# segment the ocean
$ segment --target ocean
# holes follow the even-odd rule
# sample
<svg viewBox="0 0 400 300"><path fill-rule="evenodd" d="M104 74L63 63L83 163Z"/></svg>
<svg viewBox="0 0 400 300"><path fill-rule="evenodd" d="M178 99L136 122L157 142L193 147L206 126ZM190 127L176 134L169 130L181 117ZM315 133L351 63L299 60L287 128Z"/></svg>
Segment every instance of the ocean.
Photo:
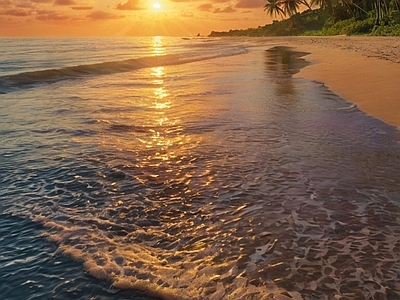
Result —
<svg viewBox="0 0 400 300"><path fill-rule="evenodd" d="M0 38L0 298L7 300L64 299L400 299L400 133L398 129L364 113L321 83L292 77L309 63L303 54L258 38L225 39L213 38L123 37L117 38Z"/></svg>

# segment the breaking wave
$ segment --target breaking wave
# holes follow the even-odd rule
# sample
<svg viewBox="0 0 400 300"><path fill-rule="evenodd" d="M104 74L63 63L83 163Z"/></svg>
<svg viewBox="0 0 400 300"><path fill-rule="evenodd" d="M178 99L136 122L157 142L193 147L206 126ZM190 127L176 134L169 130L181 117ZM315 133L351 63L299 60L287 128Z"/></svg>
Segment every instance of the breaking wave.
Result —
<svg viewBox="0 0 400 300"><path fill-rule="evenodd" d="M72 80L92 76L112 74L131 71L144 68L148 68L161 66L176 65L184 64L221 57L243 54L248 51L242 46L224 48L200 51L196 51L177 54L158 55L115 61L108 61L99 63L87 64L51 69L47 69L21 73L4 76L0 76L0 94L4 94L22 88L30 88L37 85L55 83L64 80Z"/></svg>

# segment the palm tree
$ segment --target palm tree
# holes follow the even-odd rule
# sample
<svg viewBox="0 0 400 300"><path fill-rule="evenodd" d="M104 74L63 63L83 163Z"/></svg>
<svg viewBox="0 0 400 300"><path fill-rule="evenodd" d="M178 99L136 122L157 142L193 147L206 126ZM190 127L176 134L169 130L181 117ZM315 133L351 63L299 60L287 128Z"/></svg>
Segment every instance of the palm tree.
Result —
<svg viewBox="0 0 400 300"><path fill-rule="evenodd" d="M309 9L311 9L311 5L309 4L307 0L280 0L282 7L283 5L283 10L285 13L285 14L290 16L297 13L301 5L303 5L307 7Z"/></svg>
<svg viewBox="0 0 400 300"><path fill-rule="evenodd" d="M384 18L389 16L390 6L390 0L341 0L341 2L347 6L348 10L353 16L368 15L368 11L374 11L375 15L375 20L376 25L382 25ZM397 0L393 0L394 6Z"/></svg>
<svg viewBox="0 0 400 300"><path fill-rule="evenodd" d="M331 0L310 0L310 6L316 6L322 9L323 10L328 10L328 13L330 13L332 9L333 1Z"/></svg>
<svg viewBox="0 0 400 300"><path fill-rule="evenodd" d="M281 0L266 0L266 4L264 6L264 11L267 11L270 16L274 15L276 16L280 15L281 17L285 16L285 13L283 9L281 8L282 2Z"/></svg>
<svg viewBox="0 0 400 300"><path fill-rule="evenodd" d="M309 10L313 7L320 7L324 13L332 14L336 11L344 11L351 16L359 18L363 18L369 14L367 13L374 10L376 21L376 25L381 25L389 17L391 9L400 11L400 0L266 0L266 4L264 6L264 10L268 12L270 16L274 15L286 16L290 16L297 13L301 5L306 6Z"/></svg>
<svg viewBox="0 0 400 300"><path fill-rule="evenodd" d="M394 8L399 11L400 11L400 0L396 0L392 1L394 2Z"/></svg>
<svg viewBox="0 0 400 300"><path fill-rule="evenodd" d="M290 16L291 15L296 14L298 9L299 9L300 4L301 4L299 0L282 0L283 9L285 13L286 14Z"/></svg>
<svg viewBox="0 0 400 300"><path fill-rule="evenodd" d="M307 0L299 0L299 3L305 6L310 10L312 10L311 2L310 0L310 4Z"/></svg>

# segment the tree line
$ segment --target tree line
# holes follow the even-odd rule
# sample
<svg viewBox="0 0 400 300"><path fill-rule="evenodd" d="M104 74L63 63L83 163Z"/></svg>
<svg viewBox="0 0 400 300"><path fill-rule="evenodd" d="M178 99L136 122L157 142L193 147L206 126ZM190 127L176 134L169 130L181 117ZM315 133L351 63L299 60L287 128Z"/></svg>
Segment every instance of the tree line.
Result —
<svg viewBox="0 0 400 300"><path fill-rule="evenodd" d="M343 20L348 18L365 19L369 17L374 17L375 25L391 25L390 23L400 23L400 0L267 0L264 6L264 10L271 16L280 17L289 17L297 13L303 7L310 9L318 7L320 12L332 16L334 21Z"/></svg>

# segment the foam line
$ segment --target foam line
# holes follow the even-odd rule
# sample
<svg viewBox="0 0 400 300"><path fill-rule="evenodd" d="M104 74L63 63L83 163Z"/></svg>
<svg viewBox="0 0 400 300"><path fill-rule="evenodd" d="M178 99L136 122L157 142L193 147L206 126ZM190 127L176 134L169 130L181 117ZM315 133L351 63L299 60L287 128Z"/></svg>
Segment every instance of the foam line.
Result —
<svg viewBox="0 0 400 300"><path fill-rule="evenodd" d="M193 54L189 53L185 54L174 54L159 56L151 56L134 59L130 59L119 61L112 61L92 64L73 66L56 69L49 69L30 72L25 72L17 74L0 77L0 94L4 94L20 88L29 88L39 84L48 84L57 82L62 80L77 79L89 76L93 76L110 74L133 71L138 69L155 67L160 66L177 65L210 59L227 56L242 54L247 52L245 48L241 47L227 48L222 51L201 53Z"/></svg>

